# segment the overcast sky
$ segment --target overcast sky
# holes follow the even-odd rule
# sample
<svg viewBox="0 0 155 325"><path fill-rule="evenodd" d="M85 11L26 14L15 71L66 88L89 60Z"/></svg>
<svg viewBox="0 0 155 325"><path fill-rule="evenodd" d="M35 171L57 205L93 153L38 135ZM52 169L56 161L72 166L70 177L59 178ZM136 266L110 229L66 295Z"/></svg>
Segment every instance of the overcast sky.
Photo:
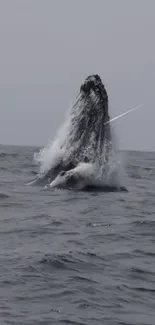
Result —
<svg viewBox="0 0 155 325"><path fill-rule="evenodd" d="M115 127L120 143L120 147L126 149L155 150L155 130L154 126L155 116L155 0L149 0L21 0L0 0L0 140L1 144L19 144L44 145L62 123L66 112L72 99L73 102L85 77L92 73L98 73L104 81L109 97L109 112L112 117L142 103L145 106L115 122Z"/></svg>

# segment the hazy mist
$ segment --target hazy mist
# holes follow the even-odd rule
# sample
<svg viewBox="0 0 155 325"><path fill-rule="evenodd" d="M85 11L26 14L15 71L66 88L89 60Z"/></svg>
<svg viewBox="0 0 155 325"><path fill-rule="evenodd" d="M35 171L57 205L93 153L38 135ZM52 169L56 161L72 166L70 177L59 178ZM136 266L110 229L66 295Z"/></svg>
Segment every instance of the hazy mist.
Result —
<svg viewBox="0 0 155 325"><path fill-rule="evenodd" d="M74 100L85 77L92 73L98 73L105 84L109 97L111 118L143 102L144 106L115 122L115 126L121 149L155 150L155 130L154 126L155 114L155 44L154 40L155 22L155 0L95 0L0 0L0 117L0 144L15 144L44 145L62 123L70 102Z"/></svg>

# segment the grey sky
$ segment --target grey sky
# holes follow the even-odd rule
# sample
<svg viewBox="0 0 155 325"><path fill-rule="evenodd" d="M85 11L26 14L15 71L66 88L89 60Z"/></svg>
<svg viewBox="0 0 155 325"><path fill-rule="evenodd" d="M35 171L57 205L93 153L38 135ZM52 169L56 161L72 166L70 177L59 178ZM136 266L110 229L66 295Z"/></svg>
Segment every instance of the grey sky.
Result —
<svg viewBox="0 0 155 325"><path fill-rule="evenodd" d="M75 97L84 78L91 73L98 73L102 77L108 92L110 104L110 115L114 116L139 104L144 103L143 107L114 123L121 146L126 149L155 150L155 131L154 127L155 113L155 44L154 40L155 24L155 0L149 0L21 0L0 0L0 117L0 144L21 144L42 145L46 144L50 136L54 135L63 120L70 103Z"/></svg>

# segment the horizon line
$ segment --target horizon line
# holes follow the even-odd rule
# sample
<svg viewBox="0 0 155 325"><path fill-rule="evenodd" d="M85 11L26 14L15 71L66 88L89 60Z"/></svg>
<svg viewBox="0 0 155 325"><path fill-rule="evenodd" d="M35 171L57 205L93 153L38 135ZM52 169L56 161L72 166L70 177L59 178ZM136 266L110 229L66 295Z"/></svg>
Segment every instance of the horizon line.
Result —
<svg viewBox="0 0 155 325"><path fill-rule="evenodd" d="M45 148L46 146L46 144L42 145L36 144L30 145L32 144L4 144L0 143L0 146L5 147L25 147L29 148L27 147L32 148ZM137 152L142 152L153 153L155 152L155 148L154 150L152 149L153 150L149 149L150 150L144 149L140 149L124 148L119 148L118 151L122 151Z"/></svg>

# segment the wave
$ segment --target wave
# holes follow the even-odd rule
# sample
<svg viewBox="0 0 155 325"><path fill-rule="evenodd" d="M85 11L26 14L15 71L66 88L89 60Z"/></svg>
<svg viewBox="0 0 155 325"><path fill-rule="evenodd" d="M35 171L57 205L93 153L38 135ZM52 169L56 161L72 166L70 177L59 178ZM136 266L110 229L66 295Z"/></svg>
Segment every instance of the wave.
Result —
<svg viewBox="0 0 155 325"><path fill-rule="evenodd" d="M5 199L10 198L10 196L4 193L0 193L0 199Z"/></svg>
<svg viewBox="0 0 155 325"><path fill-rule="evenodd" d="M0 154L0 158L10 157L14 158L12 157L18 157L18 154L16 153L9 153L1 152Z"/></svg>

